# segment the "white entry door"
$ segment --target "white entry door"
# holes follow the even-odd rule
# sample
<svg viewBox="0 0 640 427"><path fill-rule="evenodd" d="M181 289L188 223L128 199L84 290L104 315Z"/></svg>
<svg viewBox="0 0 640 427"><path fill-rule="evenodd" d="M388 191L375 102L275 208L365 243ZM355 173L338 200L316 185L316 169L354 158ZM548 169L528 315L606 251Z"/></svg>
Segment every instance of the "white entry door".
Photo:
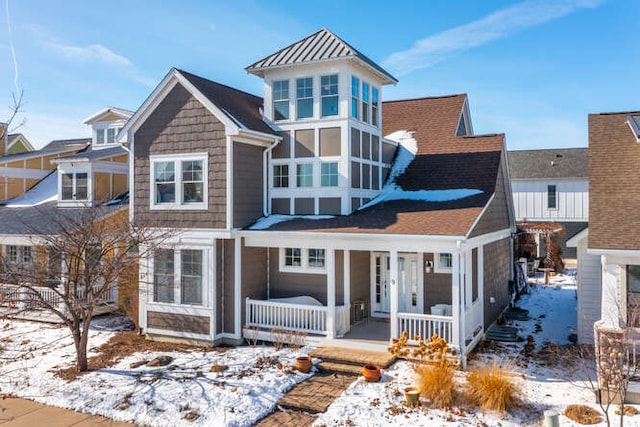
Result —
<svg viewBox="0 0 640 427"><path fill-rule="evenodd" d="M422 281L420 276L421 268L419 261L419 257L415 254L398 254L398 280L399 304L398 311L403 312L422 313L423 306L422 285ZM391 289L390 266L390 256L382 253L376 253L373 258L371 300L372 312L372 316L379 317L389 317L390 311L390 295Z"/></svg>

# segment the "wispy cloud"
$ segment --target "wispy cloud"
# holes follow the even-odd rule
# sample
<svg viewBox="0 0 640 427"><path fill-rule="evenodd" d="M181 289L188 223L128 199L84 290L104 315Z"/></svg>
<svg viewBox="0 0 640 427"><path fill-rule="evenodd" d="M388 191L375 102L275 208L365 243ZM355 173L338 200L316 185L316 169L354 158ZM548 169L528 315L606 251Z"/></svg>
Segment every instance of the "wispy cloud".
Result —
<svg viewBox="0 0 640 427"><path fill-rule="evenodd" d="M94 44L86 46L78 46L56 42L47 41L43 44L47 49L71 61L93 64L99 63L99 64L113 67L125 71L136 81L147 86L152 87L157 83L154 80L143 76L133 62L121 55L100 44Z"/></svg>
<svg viewBox="0 0 640 427"><path fill-rule="evenodd" d="M497 11L479 20L418 40L411 48L391 54L383 62L383 66L398 75L405 75L416 70L429 67L459 52L467 50L521 31L570 14L579 9L597 7L606 0L529 0L511 7Z"/></svg>

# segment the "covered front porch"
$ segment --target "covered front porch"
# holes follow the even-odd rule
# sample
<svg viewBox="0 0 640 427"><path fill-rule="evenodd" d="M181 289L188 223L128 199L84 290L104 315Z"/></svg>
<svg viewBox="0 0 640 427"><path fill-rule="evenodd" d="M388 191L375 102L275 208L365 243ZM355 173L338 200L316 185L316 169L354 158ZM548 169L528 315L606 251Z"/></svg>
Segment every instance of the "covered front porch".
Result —
<svg viewBox="0 0 640 427"><path fill-rule="evenodd" d="M273 340L273 330L305 335L307 343L317 345L350 346L380 350L385 350L391 338L399 338L404 330L411 336L428 337L437 334L446 339L461 356L466 356L481 338L484 331L484 265L482 245L473 246L456 239L441 238L432 242L396 236L393 250L383 249L392 246L387 239L377 242L372 239L342 241L343 246L320 239L303 239L299 236L289 241L283 236L276 241L264 238L263 233L247 232L244 236L242 255L244 264L261 253L266 257L267 272L266 283L247 284L243 275L243 289L252 289L244 294L243 321L243 336L248 339ZM314 247L301 247L301 241L312 242Z"/></svg>

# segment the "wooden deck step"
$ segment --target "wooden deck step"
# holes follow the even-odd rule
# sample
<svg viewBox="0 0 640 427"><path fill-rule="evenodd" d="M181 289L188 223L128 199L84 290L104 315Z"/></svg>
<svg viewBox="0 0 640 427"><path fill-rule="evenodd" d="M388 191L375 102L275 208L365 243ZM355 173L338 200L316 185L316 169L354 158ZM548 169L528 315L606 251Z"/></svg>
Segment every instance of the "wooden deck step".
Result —
<svg viewBox="0 0 640 427"><path fill-rule="evenodd" d="M374 364L386 369L395 362L396 357L386 352L382 352L339 347L331 347L327 346L318 348L309 353L310 356L321 359L325 362L330 362L361 367L366 364Z"/></svg>
<svg viewBox="0 0 640 427"><path fill-rule="evenodd" d="M315 365L318 369L324 372L329 372L343 374L343 375L358 376L362 375L362 371L363 369L362 365L347 364L332 362L325 362L324 361Z"/></svg>

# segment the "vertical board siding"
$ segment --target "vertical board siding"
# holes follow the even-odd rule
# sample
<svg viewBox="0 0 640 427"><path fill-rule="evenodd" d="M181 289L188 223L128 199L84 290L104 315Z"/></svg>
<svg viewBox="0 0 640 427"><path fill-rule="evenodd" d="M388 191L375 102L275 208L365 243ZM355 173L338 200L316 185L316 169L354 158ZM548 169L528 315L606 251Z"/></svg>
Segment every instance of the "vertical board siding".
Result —
<svg viewBox="0 0 640 427"><path fill-rule="evenodd" d="M577 254L578 252L577 286L578 308L577 318L578 332L578 339L580 343L593 344L594 340L593 329L593 324L601 318L602 288L602 276L600 256L587 254L587 239L585 238L578 243Z"/></svg>
<svg viewBox="0 0 640 427"><path fill-rule="evenodd" d="M589 189L588 180L560 180L538 181L526 181L516 180L512 181L512 187L516 220L558 220L587 221L589 209ZM548 185L556 185L557 199L557 209L548 209L547 191Z"/></svg>

